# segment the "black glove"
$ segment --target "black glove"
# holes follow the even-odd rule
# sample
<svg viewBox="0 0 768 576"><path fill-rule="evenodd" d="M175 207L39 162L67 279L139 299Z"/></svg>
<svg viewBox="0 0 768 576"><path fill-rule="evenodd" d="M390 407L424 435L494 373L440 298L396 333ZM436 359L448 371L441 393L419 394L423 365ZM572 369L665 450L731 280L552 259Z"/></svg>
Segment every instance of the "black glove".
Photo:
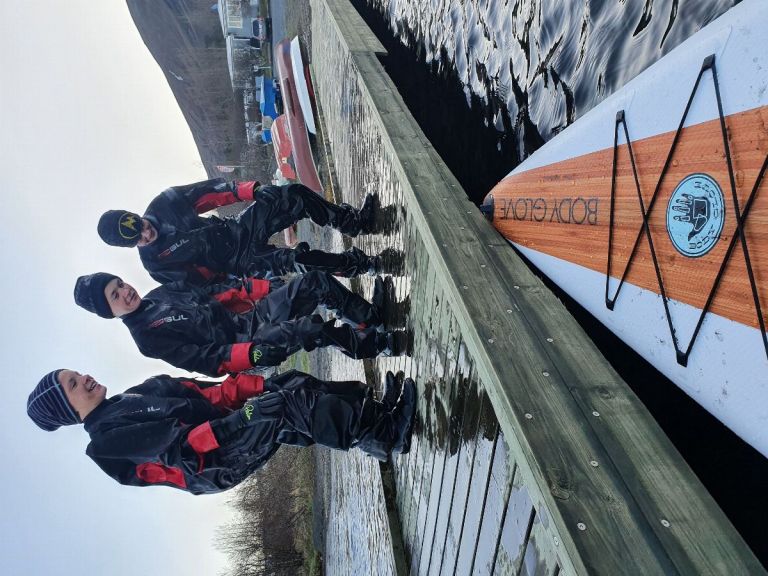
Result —
<svg viewBox="0 0 768 576"><path fill-rule="evenodd" d="M266 344L254 343L251 347L249 356L252 366L256 367L271 366L276 366L283 362L288 357L288 351L284 348L271 346Z"/></svg>
<svg viewBox="0 0 768 576"><path fill-rule="evenodd" d="M284 401L283 396L278 392L265 393L243 405L240 409L225 417L215 420L211 424L215 437L221 443L247 426L274 420L282 419Z"/></svg>
<svg viewBox="0 0 768 576"><path fill-rule="evenodd" d="M278 392L269 392L261 395L245 404L240 410L241 416L245 426L257 422L262 422L270 420L278 420L282 418L284 401L282 394Z"/></svg>

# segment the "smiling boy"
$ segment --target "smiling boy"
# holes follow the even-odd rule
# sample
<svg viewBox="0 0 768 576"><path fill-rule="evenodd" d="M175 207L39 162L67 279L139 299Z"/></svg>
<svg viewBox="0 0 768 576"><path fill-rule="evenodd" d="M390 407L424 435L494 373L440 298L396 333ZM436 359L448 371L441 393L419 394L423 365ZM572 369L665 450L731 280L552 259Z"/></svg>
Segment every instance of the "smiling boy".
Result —
<svg viewBox="0 0 768 576"><path fill-rule="evenodd" d="M240 280L202 288L178 282L163 285L151 291L143 299L131 286L112 274L98 273L78 278L74 293L76 304L104 318L119 317L128 328L141 353L149 357L161 359L176 367L212 376L241 372L257 366L274 366L299 349L310 351L318 347L333 346L352 358L370 358L382 354L392 356L407 354L409 344L408 334L398 330L384 331L385 310L393 305L392 283L377 278L374 305L349 290L330 274L315 271L297 277L275 291L269 281L257 279ZM316 312L319 305L331 310L345 323L337 326L335 320L326 320Z"/></svg>
<svg viewBox="0 0 768 576"><path fill-rule="evenodd" d="M356 447L379 459L386 459L389 454L408 452L415 411L416 391L413 380L388 374L388 382L404 380L399 398L391 406L374 400L369 389L359 382L326 382L297 371L290 371L266 380L256 375L241 375L216 383L166 376L155 376L121 394L106 398L107 389L90 376L66 368L47 373L28 397L27 414L41 428L50 432L64 425L82 424L91 438L86 453L102 470L121 484L137 486L164 485L197 494L215 493L237 485L265 463L282 444L308 446L315 443L343 451Z"/></svg>
<svg viewBox="0 0 768 576"><path fill-rule="evenodd" d="M272 235L303 219L308 219L320 226L330 226L349 236L382 231L383 210L379 208L377 196L368 194L360 210L347 205L331 203L302 184L292 184L284 186L262 186L257 182L227 182L221 178L188 185L171 187L159 195L150 203L143 216L124 210L111 210L104 213L98 224L98 233L107 244L124 247L137 246L143 265L153 278L161 283L180 281L200 285L219 280L227 275L244 276L284 275L288 273L318 270L349 277L364 273L397 272L402 266L402 253L390 248L375 256L369 256L355 247L339 254L310 249L303 243L302 249L278 248L267 243ZM211 209L242 201L254 201L239 217L200 216Z"/></svg>

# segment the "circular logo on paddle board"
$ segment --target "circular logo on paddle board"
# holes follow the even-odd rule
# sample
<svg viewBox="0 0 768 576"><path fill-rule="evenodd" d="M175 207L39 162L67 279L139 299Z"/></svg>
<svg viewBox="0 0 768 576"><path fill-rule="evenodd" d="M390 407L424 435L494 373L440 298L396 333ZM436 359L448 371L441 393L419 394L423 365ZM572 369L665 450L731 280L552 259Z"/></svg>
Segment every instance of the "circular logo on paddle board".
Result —
<svg viewBox="0 0 768 576"><path fill-rule="evenodd" d="M696 258L704 255L710 251L718 241L723 227L725 214L723 193L716 181L706 174L691 174L682 180L675 189L668 203L666 214L666 225L669 236L676 250L687 257Z"/></svg>

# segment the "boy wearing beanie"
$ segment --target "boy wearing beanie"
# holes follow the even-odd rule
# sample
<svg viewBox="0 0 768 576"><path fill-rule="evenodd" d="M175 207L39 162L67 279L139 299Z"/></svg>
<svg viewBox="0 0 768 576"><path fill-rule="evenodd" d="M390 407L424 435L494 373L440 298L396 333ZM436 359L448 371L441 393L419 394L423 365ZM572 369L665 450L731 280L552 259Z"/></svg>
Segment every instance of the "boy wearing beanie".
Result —
<svg viewBox="0 0 768 576"><path fill-rule="evenodd" d="M258 182L228 182L220 178L188 185L169 188L152 201L143 216L124 210L110 210L103 214L98 224L98 233L107 244L124 247L138 246L141 261L152 277L160 283L179 281L200 285L219 280L227 275L246 276L284 275L291 272L324 271L337 275L350 277L365 273L374 274L386 269L395 272L402 267L402 253L391 248L372 258L355 247L340 254L309 249L305 242L295 249L277 248L268 243L270 236L307 217L320 226L331 226L350 236L380 231L376 224L381 218L376 196L368 195L361 209L357 210L346 204L335 205L302 184L279 186L260 186ZM204 211L241 201L254 201L252 205L236 218L200 217Z"/></svg>
<svg viewBox="0 0 768 576"><path fill-rule="evenodd" d="M308 446L314 443L341 450L357 447L379 459L386 459L389 454L408 452L417 392L413 380L387 373L388 385L402 381L402 392L392 405L374 401L369 388L358 382L326 382L297 371L291 371L266 380L256 375L240 375L215 383L163 375L153 377L121 394L106 398L106 388L90 377L62 368L45 375L28 397L27 414L42 429L52 431L61 426L82 423L90 438L86 453L102 470L121 484L136 486L165 485L197 494L215 493L235 486L264 464L282 444Z"/></svg>
<svg viewBox="0 0 768 576"><path fill-rule="evenodd" d="M128 328L141 353L148 357L161 359L179 368L212 376L241 372L255 367L274 366L299 349L310 351L318 347L334 346L352 358L370 358L381 354L393 356L407 354L409 335L403 331L384 331L384 319L393 317L388 308L395 308L393 284L377 278L373 305L351 291L329 274L315 271L297 277L281 288L274 290L270 281L257 279L237 280L201 288L178 282L163 285L151 291L142 299L131 286L112 274L98 273L78 278L74 293L76 304L104 318L119 317ZM337 327L335 320L325 321L315 310L321 305L334 312L345 323Z"/></svg>

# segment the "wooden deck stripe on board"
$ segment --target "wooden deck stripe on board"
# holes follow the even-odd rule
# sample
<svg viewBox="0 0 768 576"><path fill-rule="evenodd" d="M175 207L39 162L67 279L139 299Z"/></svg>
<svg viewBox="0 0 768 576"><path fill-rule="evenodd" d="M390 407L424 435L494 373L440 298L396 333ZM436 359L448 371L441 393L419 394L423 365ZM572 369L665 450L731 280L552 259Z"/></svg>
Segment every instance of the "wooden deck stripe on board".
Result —
<svg viewBox="0 0 768 576"><path fill-rule="evenodd" d="M702 309L736 226L719 119L684 128L670 167L662 182L649 221L665 287L670 298ZM494 225L513 242L604 274L607 268L611 181L613 152L611 148L512 175L501 182L492 191L495 203ZM691 173L705 173L718 182L724 195L726 219L720 240L708 254L697 258L686 258L673 247L666 230L666 206L677 184ZM726 117L740 209L752 190L768 150L768 106ZM620 277L626 267L629 254L642 225L642 216L626 144L620 144L617 164L616 191L611 276ZM754 328L758 325L742 250L739 245L731 257L712 307L713 312ZM764 178L745 227L752 265L757 278L764 315L768 315L768 180ZM674 131L632 142L643 199L647 207L670 149ZM643 236L627 280L631 283L658 293L659 289L647 240Z"/></svg>

